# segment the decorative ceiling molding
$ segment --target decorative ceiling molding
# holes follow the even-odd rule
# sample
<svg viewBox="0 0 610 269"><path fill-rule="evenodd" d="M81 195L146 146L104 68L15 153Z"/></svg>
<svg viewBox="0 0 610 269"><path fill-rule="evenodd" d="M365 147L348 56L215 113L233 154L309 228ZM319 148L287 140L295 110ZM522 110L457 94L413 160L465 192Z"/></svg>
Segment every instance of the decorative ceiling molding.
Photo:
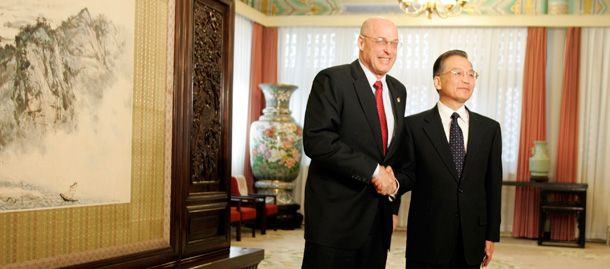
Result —
<svg viewBox="0 0 610 269"><path fill-rule="evenodd" d="M271 16L303 16L314 15L318 16L337 15L376 14L397 14L401 13L396 0L325 0L240 0L240 1L266 15ZM610 15L610 0L471 0L465 6L462 14L467 15L544 15L548 14L593 15Z"/></svg>
<svg viewBox="0 0 610 269"><path fill-rule="evenodd" d="M429 27L463 27L467 26L486 27L526 27L530 26L539 27L610 27L610 15L462 15L448 19L433 18L429 19L423 16L417 17L412 17L401 14L369 14L347 15L287 16L267 16L261 13L257 10L239 1L236 1L236 12L249 19L267 27L296 26L360 26L364 20L372 16L383 16L390 19L398 26Z"/></svg>

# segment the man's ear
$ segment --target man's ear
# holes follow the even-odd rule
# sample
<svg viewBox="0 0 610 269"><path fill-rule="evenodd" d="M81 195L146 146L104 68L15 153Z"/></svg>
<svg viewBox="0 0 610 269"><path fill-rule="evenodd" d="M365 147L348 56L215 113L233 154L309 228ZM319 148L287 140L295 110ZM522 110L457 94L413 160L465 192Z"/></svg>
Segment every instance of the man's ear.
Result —
<svg viewBox="0 0 610 269"><path fill-rule="evenodd" d="M440 76L435 76L433 80L435 88L438 90L440 90L442 85L441 82Z"/></svg>
<svg viewBox="0 0 610 269"><path fill-rule="evenodd" d="M362 52L364 45L364 37L361 35L360 35L357 42L358 44L359 50L361 50Z"/></svg>

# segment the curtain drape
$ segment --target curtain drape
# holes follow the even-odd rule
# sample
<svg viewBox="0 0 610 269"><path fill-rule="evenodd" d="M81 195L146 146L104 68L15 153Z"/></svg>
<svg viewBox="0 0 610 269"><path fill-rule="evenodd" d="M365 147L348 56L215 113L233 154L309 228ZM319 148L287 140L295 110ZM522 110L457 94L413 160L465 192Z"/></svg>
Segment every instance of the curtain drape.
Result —
<svg viewBox="0 0 610 269"><path fill-rule="evenodd" d="M244 154L246 146L247 134L249 126L247 121L248 109L243 109L248 107L250 83L250 62L252 45L252 32L253 22L242 16L236 13L235 20L234 45L233 81L232 104L232 146L231 171L232 175L244 175Z"/></svg>
<svg viewBox="0 0 610 269"><path fill-rule="evenodd" d="M516 181L530 181L529 161L531 149L534 141L541 140L546 140L546 65L547 35L546 28L534 27L528 28L527 48L525 58L525 63L523 89L523 100L521 122L521 131L517 172ZM538 224L538 218L539 190L533 188L517 187L515 194L515 202L512 235L518 237L537 238Z"/></svg>
<svg viewBox="0 0 610 269"><path fill-rule="evenodd" d="M588 183L587 200L587 215L586 238L592 238L605 239L610 223L610 179L610 166L608 161L610 156L610 28L583 28L582 33L579 93L578 146L578 161L577 178L583 183Z"/></svg>
<svg viewBox="0 0 610 269"><path fill-rule="evenodd" d="M568 183L576 183L577 156L578 132L578 101L579 89L580 55L581 28L570 28L567 35L563 82L561 109L555 175L555 182ZM575 219L573 215L553 215L551 219L551 240L574 240L575 234ZM569 198L562 195L556 195L555 200L564 200Z"/></svg>
<svg viewBox="0 0 610 269"><path fill-rule="evenodd" d="M254 192L254 179L250 165L249 138L249 127L253 121L258 120L265 105L265 97L258 85L261 83L277 83L277 49L278 27L265 27L257 23L253 23L252 46L251 69L250 80L249 111L248 115L247 130L244 165L244 173L248 186L249 192Z"/></svg>
<svg viewBox="0 0 610 269"><path fill-rule="evenodd" d="M462 49L469 53L469 57L474 67L482 76L477 81L473 97L466 105L474 111L498 120L502 124L503 147L504 179L514 178L516 169L522 94L523 70L527 32L527 28L443 28L399 27L399 37L404 44L399 50L397 60L389 74L403 82L407 89L406 116L432 108L439 99L432 82L432 66L436 58L442 53L451 49ZM297 85L300 89L293 93L290 105L293 117L299 124L303 124L304 112L314 76L322 69L341 64L347 64L357 59L359 51L356 44L359 33L359 27L281 27L279 35L279 57L278 80L284 83ZM309 160L305 155L300 176L295 181L295 192L294 199L303 207L305 181ZM400 226L406 225L407 213L410 198L409 193L403 198L400 215ZM512 220L505 224L504 230L509 230ZM510 220L510 216L503 215L503 220Z"/></svg>

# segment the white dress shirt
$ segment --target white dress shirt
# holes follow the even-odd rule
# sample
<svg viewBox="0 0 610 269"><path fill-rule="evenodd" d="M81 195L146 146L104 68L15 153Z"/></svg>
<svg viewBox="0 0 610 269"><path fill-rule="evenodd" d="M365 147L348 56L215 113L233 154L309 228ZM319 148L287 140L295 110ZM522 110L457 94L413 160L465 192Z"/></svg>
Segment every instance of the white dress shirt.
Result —
<svg viewBox="0 0 610 269"><path fill-rule="evenodd" d="M468 146L469 122L469 116L468 112L465 108L465 106L461 106L457 111L454 111L439 101L437 105L442 122L445 133L448 142L449 144L450 138L450 128L452 119L451 116L454 112L458 113L460 117L458 119L458 124L462 131L464 140L465 152L467 152Z"/></svg>
<svg viewBox="0 0 610 269"><path fill-rule="evenodd" d="M394 133L395 120L388 86L386 80L386 74L381 79L377 79L375 75L359 61L360 64L365 74L370 86L373 96L376 96L376 90L374 86L376 81L381 81L383 90L382 91L382 95L387 124L388 134L387 149L390 146Z"/></svg>
<svg viewBox="0 0 610 269"><path fill-rule="evenodd" d="M376 96L376 88L373 86L377 80L382 82L382 96L383 100L384 110L386 117L388 133L388 139L386 147L389 148L394 134L395 120L388 86L386 80L387 75L384 75L381 79L377 79L375 75L358 60L360 65L364 72L371 89L373 96ZM395 179L397 186L396 191L387 198L391 201L394 200L399 188L399 182ZM379 164L373 173L372 178L377 177L379 173L379 169L380 165Z"/></svg>

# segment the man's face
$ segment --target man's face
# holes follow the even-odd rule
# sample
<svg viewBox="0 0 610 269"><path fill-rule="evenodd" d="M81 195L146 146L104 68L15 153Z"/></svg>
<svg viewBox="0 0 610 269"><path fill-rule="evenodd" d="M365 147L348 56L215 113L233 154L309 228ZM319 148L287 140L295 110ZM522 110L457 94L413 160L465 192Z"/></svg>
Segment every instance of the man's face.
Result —
<svg viewBox="0 0 610 269"><path fill-rule="evenodd" d="M394 24L387 20L379 19L372 22L371 27L362 33L358 40L358 44L360 51L360 59L364 66L368 68L372 72L379 78L386 74L392 67L396 60L398 36L397 30ZM378 39L383 37L383 40Z"/></svg>
<svg viewBox="0 0 610 269"><path fill-rule="evenodd" d="M472 96L475 85L475 78L469 75L473 71L471 63L465 58L458 55L453 55L443 61L441 74L434 77L434 84L439 93L441 102L446 105L452 107L455 105L458 107L462 105Z"/></svg>

